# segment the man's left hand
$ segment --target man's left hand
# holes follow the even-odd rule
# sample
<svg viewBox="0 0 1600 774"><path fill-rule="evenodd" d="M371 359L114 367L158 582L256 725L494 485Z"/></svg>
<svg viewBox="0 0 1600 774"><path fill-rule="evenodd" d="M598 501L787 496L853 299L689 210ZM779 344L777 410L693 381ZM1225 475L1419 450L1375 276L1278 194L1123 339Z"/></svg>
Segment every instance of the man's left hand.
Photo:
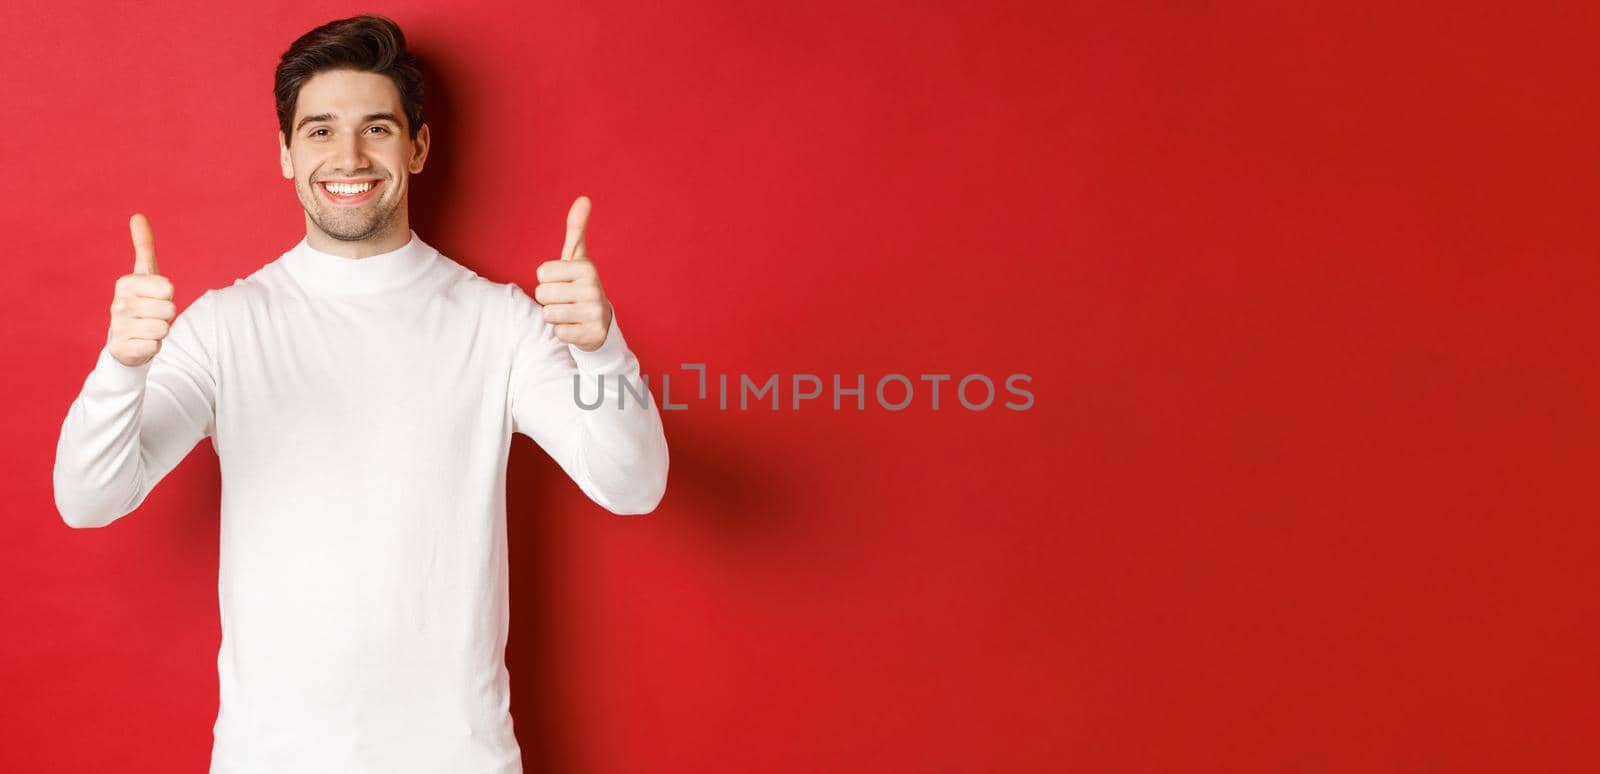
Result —
<svg viewBox="0 0 1600 774"><path fill-rule="evenodd" d="M602 345L608 333L613 315L612 307L601 286L596 268L586 253L585 238L591 203L587 196L579 196L568 214L566 237L560 259L545 262L537 268L538 283L533 297L543 306L543 319L554 326L557 339L586 351L594 351Z"/></svg>

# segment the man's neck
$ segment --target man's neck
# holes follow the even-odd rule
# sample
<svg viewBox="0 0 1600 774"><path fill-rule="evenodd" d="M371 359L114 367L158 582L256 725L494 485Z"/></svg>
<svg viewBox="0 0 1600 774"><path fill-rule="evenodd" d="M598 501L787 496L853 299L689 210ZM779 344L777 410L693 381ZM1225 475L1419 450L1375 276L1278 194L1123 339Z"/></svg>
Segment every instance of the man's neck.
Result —
<svg viewBox="0 0 1600 774"><path fill-rule="evenodd" d="M408 219L403 213L391 226L382 233L364 240L354 241L338 240L328 235L319 228L307 217L307 231L306 238L309 246L321 252L346 258L359 259L390 252L406 245L411 237Z"/></svg>

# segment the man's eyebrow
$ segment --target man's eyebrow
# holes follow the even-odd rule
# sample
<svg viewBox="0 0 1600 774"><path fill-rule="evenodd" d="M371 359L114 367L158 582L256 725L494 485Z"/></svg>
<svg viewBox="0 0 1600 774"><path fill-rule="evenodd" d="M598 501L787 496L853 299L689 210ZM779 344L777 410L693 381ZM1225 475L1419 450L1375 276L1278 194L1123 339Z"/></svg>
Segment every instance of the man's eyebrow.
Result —
<svg viewBox="0 0 1600 774"><path fill-rule="evenodd" d="M330 113L319 113L303 117L296 125L295 130L297 131L308 123L334 120L337 115ZM402 124L395 114L386 112L366 114L363 119L363 123L382 120L390 121L398 127Z"/></svg>

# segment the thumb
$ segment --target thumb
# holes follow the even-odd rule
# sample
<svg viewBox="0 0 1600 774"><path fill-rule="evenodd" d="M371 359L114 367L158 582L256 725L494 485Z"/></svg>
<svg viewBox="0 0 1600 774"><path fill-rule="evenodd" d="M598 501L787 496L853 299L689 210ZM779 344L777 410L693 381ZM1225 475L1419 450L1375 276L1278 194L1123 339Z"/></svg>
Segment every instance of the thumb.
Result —
<svg viewBox="0 0 1600 774"><path fill-rule="evenodd" d="M587 259L585 240L587 225L591 207L591 200L586 196L579 196L572 205L567 220L566 236L561 256L562 260Z"/></svg>
<svg viewBox="0 0 1600 774"><path fill-rule="evenodd" d="M155 254L153 233L147 218L142 214L135 213L130 220L130 228L135 251L135 260L134 273L141 274L159 274Z"/></svg>

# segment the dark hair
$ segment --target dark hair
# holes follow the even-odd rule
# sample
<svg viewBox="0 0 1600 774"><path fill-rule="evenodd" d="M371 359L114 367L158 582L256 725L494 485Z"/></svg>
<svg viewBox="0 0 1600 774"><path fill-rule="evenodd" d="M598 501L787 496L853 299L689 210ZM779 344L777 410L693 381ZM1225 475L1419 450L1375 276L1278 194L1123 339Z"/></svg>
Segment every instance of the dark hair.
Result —
<svg viewBox="0 0 1600 774"><path fill-rule="evenodd" d="M303 85L317 73L330 70L347 69L386 75L393 81L400 95L410 136L414 141L421 126L424 83L420 62L406 50L404 34L396 23L384 16L367 14L328 22L302 35L284 52L276 69L274 92L278 122L287 144L292 143L291 127L299 93Z"/></svg>

